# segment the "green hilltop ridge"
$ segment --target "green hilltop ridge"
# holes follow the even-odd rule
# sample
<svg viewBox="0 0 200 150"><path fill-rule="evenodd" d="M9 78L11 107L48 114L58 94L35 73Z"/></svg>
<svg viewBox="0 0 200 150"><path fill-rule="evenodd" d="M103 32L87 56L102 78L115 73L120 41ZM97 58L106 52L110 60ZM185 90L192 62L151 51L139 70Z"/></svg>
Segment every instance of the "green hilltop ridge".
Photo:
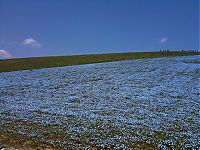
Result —
<svg viewBox="0 0 200 150"><path fill-rule="evenodd" d="M82 55L62 56L39 57L26 58L8 59L1 59L0 62L0 72L6 72L22 70L26 70L37 69L46 68L57 67L75 65L88 64L106 62L116 61L123 60L143 59L148 58L169 57L181 56L198 55L200 54L200 52L177 52L173 51L175 52L137 52L119 53L99 54Z"/></svg>

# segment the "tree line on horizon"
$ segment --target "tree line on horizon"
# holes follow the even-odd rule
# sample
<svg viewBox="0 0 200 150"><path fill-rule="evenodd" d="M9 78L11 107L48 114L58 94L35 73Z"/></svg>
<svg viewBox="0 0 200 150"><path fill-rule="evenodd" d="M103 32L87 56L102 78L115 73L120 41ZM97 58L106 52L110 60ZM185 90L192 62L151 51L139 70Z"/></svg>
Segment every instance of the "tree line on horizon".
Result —
<svg viewBox="0 0 200 150"><path fill-rule="evenodd" d="M184 49L180 50L177 51L181 52L200 52L197 50L193 50L195 49L190 50L192 49L186 50L182 50ZM160 49L160 52L172 52L174 50L166 49Z"/></svg>

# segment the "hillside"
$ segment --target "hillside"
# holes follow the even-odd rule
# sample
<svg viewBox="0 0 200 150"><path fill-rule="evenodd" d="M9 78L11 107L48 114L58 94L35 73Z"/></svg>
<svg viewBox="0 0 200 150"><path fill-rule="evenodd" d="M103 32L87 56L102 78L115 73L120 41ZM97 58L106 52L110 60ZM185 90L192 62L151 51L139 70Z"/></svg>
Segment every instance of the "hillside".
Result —
<svg viewBox="0 0 200 150"><path fill-rule="evenodd" d="M128 53L120 53L100 54L81 55L65 56L58 56L42 57L24 58L12 59L0 60L0 72L5 72L21 70L27 70L45 68L56 67L65 66L76 65L87 64L104 62L117 61L122 60L141 59L148 58L169 57L180 56L195 55L199 55L200 53L196 52L132 52Z"/></svg>

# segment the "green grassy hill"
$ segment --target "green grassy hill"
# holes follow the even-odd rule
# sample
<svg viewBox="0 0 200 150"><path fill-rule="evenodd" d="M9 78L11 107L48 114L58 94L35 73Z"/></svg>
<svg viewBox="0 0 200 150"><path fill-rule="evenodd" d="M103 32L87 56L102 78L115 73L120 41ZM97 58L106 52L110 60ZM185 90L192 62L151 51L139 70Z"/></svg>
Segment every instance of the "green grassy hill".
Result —
<svg viewBox="0 0 200 150"><path fill-rule="evenodd" d="M200 53L194 52L133 52L129 53L121 53L101 54L84 55L64 56L60 56L42 57L24 58L12 59L0 60L0 72L5 72L21 70L25 70L36 69L53 67L66 66L74 65L87 64L105 62L115 61L124 60L139 59L148 58L169 57L180 56L195 55L199 55Z"/></svg>

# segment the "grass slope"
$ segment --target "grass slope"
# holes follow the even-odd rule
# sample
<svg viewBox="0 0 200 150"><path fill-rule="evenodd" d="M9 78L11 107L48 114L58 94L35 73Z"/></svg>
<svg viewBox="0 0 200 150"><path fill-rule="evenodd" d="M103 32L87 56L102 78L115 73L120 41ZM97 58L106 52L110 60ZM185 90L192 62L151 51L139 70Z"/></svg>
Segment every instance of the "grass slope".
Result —
<svg viewBox="0 0 200 150"><path fill-rule="evenodd" d="M64 56L59 56L43 57L23 58L14 59L0 60L0 72L5 72L21 70L27 70L45 68L74 65L87 64L105 62L115 61L124 60L139 59L148 58L169 57L180 56L195 55L199 55L200 53L194 52L133 52L129 53L121 53L101 54L84 55Z"/></svg>

